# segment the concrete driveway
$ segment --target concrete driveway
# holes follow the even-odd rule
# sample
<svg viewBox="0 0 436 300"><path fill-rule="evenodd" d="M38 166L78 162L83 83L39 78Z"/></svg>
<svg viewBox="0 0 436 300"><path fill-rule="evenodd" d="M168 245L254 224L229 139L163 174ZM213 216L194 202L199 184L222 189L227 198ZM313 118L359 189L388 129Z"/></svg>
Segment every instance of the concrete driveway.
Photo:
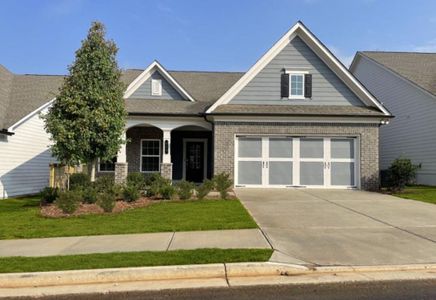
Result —
<svg viewBox="0 0 436 300"><path fill-rule="evenodd" d="M436 263L436 205L369 192L348 190L288 189L237 189L236 193L259 225L275 251L271 260L282 262L312 265L386 265Z"/></svg>

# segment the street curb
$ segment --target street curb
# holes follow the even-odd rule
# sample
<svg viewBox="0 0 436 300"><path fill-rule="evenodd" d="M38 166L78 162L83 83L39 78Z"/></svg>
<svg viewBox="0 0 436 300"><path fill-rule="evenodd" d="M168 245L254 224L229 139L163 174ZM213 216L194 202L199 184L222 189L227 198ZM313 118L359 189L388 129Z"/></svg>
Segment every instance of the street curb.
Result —
<svg viewBox="0 0 436 300"><path fill-rule="evenodd" d="M72 285L95 284L146 281L180 280L193 279L208 279L217 278L226 279L246 277L287 276L293 276L319 273L318 274L374 272L390 272L411 271L436 270L436 264L395 265L387 266L322 266L311 268L299 265L295 265L266 262L254 263L239 263L169 266L100 269L25 273L18 273L0 274L0 288L17 288Z"/></svg>

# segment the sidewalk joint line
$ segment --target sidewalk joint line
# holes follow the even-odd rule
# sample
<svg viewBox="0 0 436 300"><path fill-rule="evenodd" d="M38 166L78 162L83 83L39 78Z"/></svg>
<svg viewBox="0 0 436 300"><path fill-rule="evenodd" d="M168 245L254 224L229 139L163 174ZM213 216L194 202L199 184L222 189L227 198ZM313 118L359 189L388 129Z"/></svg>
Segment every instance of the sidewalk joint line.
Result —
<svg viewBox="0 0 436 300"><path fill-rule="evenodd" d="M228 278L227 267L225 261L223 264L225 273L224 277L225 275L225 280L227 284L228 287L230 287L230 283Z"/></svg>
<svg viewBox="0 0 436 300"><path fill-rule="evenodd" d="M168 245L166 249L166 252L168 252L171 245L173 241L175 234L175 232L173 232L170 240Z"/></svg>

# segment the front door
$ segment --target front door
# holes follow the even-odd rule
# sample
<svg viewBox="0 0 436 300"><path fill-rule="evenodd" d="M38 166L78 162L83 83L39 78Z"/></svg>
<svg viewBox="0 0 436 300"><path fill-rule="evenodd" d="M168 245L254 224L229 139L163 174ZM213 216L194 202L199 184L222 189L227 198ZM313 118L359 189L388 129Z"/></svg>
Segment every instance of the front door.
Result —
<svg viewBox="0 0 436 300"><path fill-rule="evenodd" d="M187 181L196 182L201 182L204 180L205 166L205 143L202 141L186 141L185 162L185 177Z"/></svg>

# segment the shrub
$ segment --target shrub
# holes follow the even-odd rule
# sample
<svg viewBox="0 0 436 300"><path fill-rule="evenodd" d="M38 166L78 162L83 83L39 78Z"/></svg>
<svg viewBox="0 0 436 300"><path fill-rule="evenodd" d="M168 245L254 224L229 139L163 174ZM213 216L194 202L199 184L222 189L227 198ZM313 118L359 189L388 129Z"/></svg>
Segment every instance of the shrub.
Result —
<svg viewBox="0 0 436 300"><path fill-rule="evenodd" d="M129 173L127 177L127 185L134 186L136 186L138 190L144 190L145 188L145 178L143 174L139 172L132 172L134 173Z"/></svg>
<svg viewBox="0 0 436 300"><path fill-rule="evenodd" d="M124 200L130 202L135 201L140 198L141 194L138 188L134 185L129 184L125 186L123 190L123 196Z"/></svg>
<svg viewBox="0 0 436 300"><path fill-rule="evenodd" d="M153 183L157 181L161 181L164 180L160 173L150 173L146 175L145 175L144 179L145 185L146 187L150 187Z"/></svg>
<svg viewBox="0 0 436 300"><path fill-rule="evenodd" d="M181 200L187 200L191 198L193 194L193 191L195 187L195 184L191 182L185 180L181 180L183 181L178 182L176 186L176 190L178 195Z"/></svg>
<svg viewBox="0 0 436 300"><path fill-rule="evenodd" d="M394 160L388 170L388 183L391 189L395 190L400 191L404 188L406 184L410 183L415 178L417 169L420 167L413 164L411 160L406 158L401 157Z"/></svg>
<svg viewBox="0 0 436 300"><path fill-rule="evenodd" d="M105 212L112 212L114 207L115 207L116 200L114 194L110 192L105 192L98 195L97 205L98 204Z"/></svg>
<svg viewBox="0 0 436 300"><path fill-rule="evenodd" d="M59 189L58 188L46 187L43 189L42 189L40 193L41 197L41 204L50 204L54 202L57 198L59 193Z"/></svg>
<svg viewBox="0 0 436 300"><path fill-rule="evenodd" d="M79 205L81 199L81 195L75 191L67 191L63 192L60 192L58 197L55 203L64 213L70 214L74 213L77 209Z"/></svg>
<svg viewBox="0 0 436 300"><path fill-rule="evenodd" d="M73 173L75 174L71 174L69 180L69 186L70 190L75 190L75 189L88 187L90 184L90 176L84 173Z"/></svg>
<svg viewBox="0 0 436 300"><path fill-rule="evenodd" d="M98 193L102 193L112 191L113 188L115 184L114 179L114 177L110 175L103 175L105 176L101 176L97 177L95 182L94 185L95 188Z"/></svg>
<svg viewBox="0 0 436 300"><path fill-rule="evenodd" d="M149 181L150 185L147 188L147 195L151 197L153 196L162 195L161 191L163 187L170 186L171 186L171 181L168 179L163 178L160 174L159 175L155 175L151 178L153 179Z"/></svg>
<svg viewBox="0 0 436 300"><path fill-rule="evenodd" d="M169 183L162 185L160 188L159 193L163 199L168 199L166 200L172 199L175 194L176 194L176 190L174 186L171 185L171 183Z"/></svg>
<svg viewBox="0 0 436 300"><path fill-rule="evenodd" d="M224 172L214 176L213 180L215 188L217 189L220 194L221 199L227 199L228 195L228 190L233 184L232 180L229 177L231 176L227 173L224 173Z"/></svg>
<svg viewBox="0 0 436 300"><path fill-rule="evenodd" d="M214 189L214 183L212 180L206 179L203 183L196 188L196 192L197 198L201 200L202 199L208 195L210 191Z"/></svg>
<svg viewBox="0 0 436 300"><path fill-rule="evenodd" d="M92 186L91 185L86 187L85 187L82 189L80 191L82 195L83 202L90 204L96 203L97 199L97 195L98 193L96 189ZM77 188L75 191L79 191Z"/></svg>

